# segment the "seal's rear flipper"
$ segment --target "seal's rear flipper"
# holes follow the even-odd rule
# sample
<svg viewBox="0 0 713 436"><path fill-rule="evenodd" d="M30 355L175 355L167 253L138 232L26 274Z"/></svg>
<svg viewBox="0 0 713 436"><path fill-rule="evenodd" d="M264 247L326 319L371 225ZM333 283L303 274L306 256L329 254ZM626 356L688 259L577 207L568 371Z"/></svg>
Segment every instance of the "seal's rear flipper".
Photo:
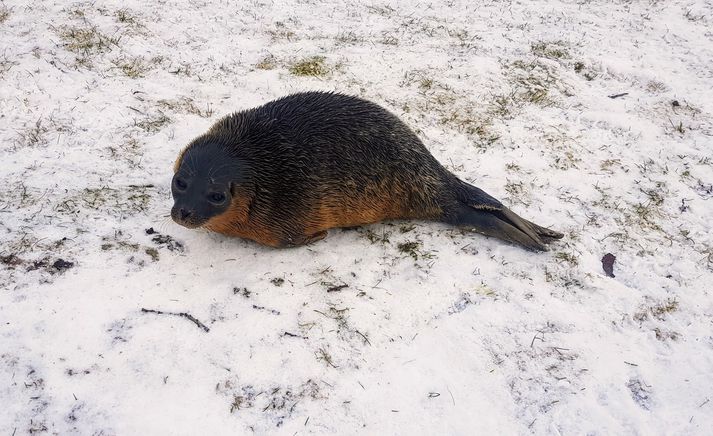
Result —
<svg viewBox="0 0 713 436"><path fill-rule="evenodd" d="M448 220L451 224L520 245L534 251L547 251L546 244L563 237L563 234L540 226L522 218L510 210L497 200L478 188L460 181L456 189L460 203Z"/></svg>

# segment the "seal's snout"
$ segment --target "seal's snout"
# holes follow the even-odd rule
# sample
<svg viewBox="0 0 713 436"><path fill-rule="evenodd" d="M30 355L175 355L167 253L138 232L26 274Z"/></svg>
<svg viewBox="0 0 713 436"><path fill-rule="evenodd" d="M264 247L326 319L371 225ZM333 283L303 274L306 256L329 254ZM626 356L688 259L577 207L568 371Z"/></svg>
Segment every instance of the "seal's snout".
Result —
<svg viewBox="0 0 713 436"><path fill-rule="evenodd" d="M188 228L195 228L200 226L199 220L196 219L196 215L193 210L182 207L178 207L174 206L171 212L171 216L175 223Z"/></svg>
<svg viewBox="0 0 713 436"><path fill-rule="evenodd" d="M181 221L185 221L186 219L192 215L192 212L187 210L183 208L180 208L178 214L179 218Z"/></svg>

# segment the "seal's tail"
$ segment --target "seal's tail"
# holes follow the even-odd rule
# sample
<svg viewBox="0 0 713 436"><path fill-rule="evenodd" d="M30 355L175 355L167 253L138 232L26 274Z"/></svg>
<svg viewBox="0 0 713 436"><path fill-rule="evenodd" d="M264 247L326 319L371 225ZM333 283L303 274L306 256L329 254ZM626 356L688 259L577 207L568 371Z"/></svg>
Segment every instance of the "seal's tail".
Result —
<svg viewBox="0 0 713 436"><path fill-rule="evenodd" d="M519 216L510 210L497 200L478 188L462 181L457 179L455 189L459 203L447 221L457 226L470 229L483 234L517 244L534 251L547 251L546 244L563 237L563 234L537 225Z"/></svg>

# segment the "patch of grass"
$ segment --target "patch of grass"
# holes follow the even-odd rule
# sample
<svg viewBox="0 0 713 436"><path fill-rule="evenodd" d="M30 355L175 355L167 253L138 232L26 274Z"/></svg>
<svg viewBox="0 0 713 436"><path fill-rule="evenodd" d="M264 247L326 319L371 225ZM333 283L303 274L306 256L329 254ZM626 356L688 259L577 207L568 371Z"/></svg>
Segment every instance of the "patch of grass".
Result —
<svg viewBox="0 0 713 436"><path fill-rule="evenodd" d="M380 15L385 17L389 17L393 13L396 11L394 8L388 5L364 5L367 11L373 14Z"/></svg>
<svg viewBox="0 0 713 436"><path fill-rule="evenodd" d="M425 259L431 259L435 257L432 252L423 250L422 242L418 241L406 241L397 244L398 251L413 258L414 260Z"/></svg>
<svg viewBox="0 0 713 436"><path fill-rule="evenodd" d="M416 228L416 225L414 224L408 223L406 224L402 224L399 228L400 233L405 234L403 233L408 233L412 231Z"/></svg>
<svg viewBox="0 0 713 436"><path fill-rule="evenodd" d="M548 58L549 59L566 59L570 57L568 52L563 41L547 42L540 41L531 45L531 51L535 56Z"/></svg>
<svg viewBox="0 0 713 436"><path fill-rule="evenodd" d="M657 327L658 328L654 328L654 331L657 339L661 341L665 341L670 340L676 341L680 338L680 334L674 331L668 331L660 329Z"/></svg>
<svg viewBox="0 0 713 436"><path fill-rule="evenodd" d="M0 24L2 24L7 20L10 15L10 9L6 6L1 4L0 9Z"/></svg>
<svg viewBox="0 0 713 436"><path fill-rule="evenodd" d="M396 37L390 34L384 34L384 35L379 41L381 44L386 45L395 46L399 45L399 39Z"/></svg>
<svg viewBox="0 0 713 436"><path fill-rule="evenodd" d="M123 8L116 11L114 15L117 21L124 24L135 26L140 25L137 16L133 13L127 8Z"/></svg>
<svg viewBox="0 0 713 436"><path fill-rule="evenodd" d="M499 94L494 96L493 101L491 105L491 113L495 116L501 118L506 119L510 117L512 112L512 108L516 100L514 92L509 94Z"/></svg>
<svg viewBox="0 0 713 436"><path fill-rule="evenodd" d="M633 319L640 322L648 320L650 316L661 321L665 320L666 316L678 310L679 306L679 302L675 299L668 298L667 300L644 307L643 309L633 315Z"/></svg>
<svg viewBox="0 0 713 436"><path fill-rule="evenodd" d="M509 199L514 202L516 201L525 204L527 204L526 200L529 198L529 191L527 187L522 182L518 181L513 181L509 179L506 179L506 183L504 187L505 190L508 194Z"/></svg>
<svg viewBox="0 0 713 436"><path fill-rule="evenodd" d="M554 283L568 289L571 288L580 288L584 287L584 283L579 275L574 273L578 270L569 268L565 271L555 271L545 268L545 280L550 283Z"/></svg>
<svg viewBox="0 0 713 436"><path fill-rule="evenodd" d="M613 173L613 167L617 166L621 168L623 168L620 159L606 159L600 163L600 169L609 173Z"/></svg>
<svg viewBox="0 0 713 436"><path fill-rule="evenodd" d="M123 58L112 61L117 68L126 76L134 79L138 78L143 77L146 72L150 69L148 65L144 59L140 57L134 57L132 58Z"/></svg>
<svg viewBox="0 0 713 436"><path fill-rule="evenodd" d="M419 89L424 90L422 91L428 90L432 88L435 81L431 78L423 77L419 82Z"/></svg>
<svg viewBox="0 0 713 436"><path fill-rule="evenodd" d="M485 117L479 116L467 110L454 110L442 116L439 120L440 124L451 126L460 132L470 136L477 136L478 140L476 144L479 148L486 148L500 139L500 135L495 133L490 130L490 120Z"/></svg>
<svg viewBox="0 0 713 436"><path fill-rule="evenodd" d="M276 58L272 55L268 55L264 57L254 66L258 69L263 70L271 70L277 67L277 62Z"/></svg>
<svg viewBox="0 0 713 436"><path fill-rule="evenodd" d="M94 26L87 26L83 27L73 26L62 26L56 31L63 42L64 48L79 55L86 56L97 54L109 51L118 46L120 37L111 37L103 34Z"/></svg>
<svg viewBox="0 0 713 436"><path fill-rule="evenodd" d="M148 247L145 249L145 253L150 256L153 261L156 262L158 261L160 257L157 249L152 247Z"/></svg>
<svg viewBox="0 0 713 436"><path fill-rule="evenodd" d="M697 22L705 20L706 16L703 14L696 14L691 11L693 10L687 10L684 15L684 16L688 21L693 22Z"/></svg>
<svg viewBox="0 0 713 436"><path fill-rule="evenodd" d="M496 95L488 110L494 116L507 119L512 117L516 113L526 104L532 104L542 107L548 107L555 104L554 92L558 91L567 95L571 95L557 75L557 71L551 66L539 60L528 62L519 60L502 65L511 83L511 92Z"/></svg>
<svg viewBox="0 0 713 436"><path fill-rule="evenodd" d="M143 156L143 151L139 142L135 137L128 137L122 142L118 143L118 145L109 145L107 148L111 159L122 160L128 163L133 168L139 165Z"/></svg>
<svg viewBox="0 0 713 436"><path fill-rule="evenodd" d="M521 171L521 167L515 163L513 162L511 162L506 164L506 169L507 171L517 173Z"/></svg>
<svg viewBox="0 0 713 436"><path fill-rule="evenodd" d="M329 71L329 69L326 64L326 60L324 56L311 56L295 62L289 66L290 73L297 76L311 76L318 77L326 75Z"/></svg>
<svg viewBox="0 0 713 436"><path fill-rule="evenodd" d="M267 30L266 33L271 36L272 40L280 40L284 39L288 41L292 41L296 35L293 31L289 30L284 23L280 21L276 21L274 24L275 28Z"/></svg>
<svg viewBox="0 0 713 436"><path fill-rule="evenodd" d="M551 166L558 169L563 170L567 170L573 168L578 168L577 163L581 162L581 159L575 155L575 153L571 150L562 150L555 155Z"/></svg>
<svg viewBox="0 0 713 436"><path fill-rule="evenodd" d="M360 44L364 42L364 38L351 31L347 32L340 32L335 38L335 42L342 44Z"/></svg>
<svg viewBox="0 0 713 436"><path fill-rule="evenodd" d="M482 39L477 35L471 35L467 29L446 29L448 36L455 39L459 41L459 47L468 49L476 47L473 41Z"/></svg>
<svg viewBox="0 0 713 436"><path fill-rule="evenodd" d="M675 299L667 299L666 301L653 306L650 309L651 314L656 318L662 321L666 316L668 314L678 310L679 302Z"/></svg>
<svg viewBox="0 0 713 436"><path fill-rule="evenodd" d="M625 217L628 224L636 224L643 228L647 228L659 231L663 231L660 225L657 221L662 217L660 206L650 201L649 202L632 204L630 210L626 211Z"/></svg>
<svg viewBox="0 0 713 436"><path fill-rule="evenodd" d="M203 118L209 118L215 113L209 104L206 104L206 108L202 109L197 106L192 98L183 96L173 100L158 100L158 105L165 109L177 112L187 113L189 114L196 115Z"/></svg>
<svg viewBox="0 0 713 436"><path fill-rule="evenodd" d="M18 65L18 62L10 60L7 56L4 52L0 58L0 78L4 77L5 74L10 71L12 67Z"/></svg>
<svg viewBox="0 0 713 436"><path fill-rule="evenodd" d="M522 100L529 103L544 106L550 105L552 102L548 97L548 90L541 88L537 88L533 89L529 89L525 90L521 96Z"/></svg>
<svg viewBox="0 0 713 436"><path fill-rule="evenodd" d="M686 132L687 129L684 127L682 121L680 121L676 124L672 121L669 118L669 123L670 123L674 131L675 131L682 135Z"/></svg>
<svg viewBox="0 0 713 436"><path fill-rule="evenodd" d="M669 90L668 86L664 83L660 81L654 80L648 82L646 86L646 90L651 93L659 93L664 92Z"/></svg>
<svg viewBox="0 0 713 436"><path fill-rule="evenodd" d="M325 362L327 365L332 367L333 368L339 368L333 363L333 359L331 355L328 351L323 348L319 348L315 354L317 360L321 360Z"/></svg>
<svg viewBox="0 0 713 436"><path fill-rule="evenodd" d="M554 258L560 261L567 263L569 266L574 267L578 265L579 261L577 257L573 254L565 252L558 252L554 254Z"/></svg>
<svg viewBox="0 0 713 436"><path fill-rule="evenodd" d="M245 298L250 298L250 297L252 293L245 287L241 288L237 287L233 287L233 294L236 295L240 295L244 297Z"/></svg>
<svg viewBox="0 0 713 436"><path fill-rule="evenodd" d="M384 230L381 234L378 234L371 229L367 229L362 233L366 239L367 239L373 244L377 243L386 244L390 242L389 238L392 233Z"/></svg>
<svg viewBox="0 0 713 436"><path fill-rule="evenodd" d="M178 75L182 75L188 77L192 77L195 75L193 66L189 63L185 62L167 71L171 74Z"/></svg>
<svg viewBox="0 0 713 436"><path fill-rule="evenodd" d="M46 134L50 131L47 127L43 125L42 120L38 119L34 125L26 129L20 133L20 137L23 144L30 147L34 147L46 144Z"/></svg>
<svg viewBox="0 0 713 436"><path fill-rule="evenodd" d="M86 12L78 6L76 7L72 7L66 11L70 18L84 20L86 17Z"/></svg>
<svg viewBox="0 0 713 436"><path fill-rule="evenodd" d="M140 128L148 133L155 133L159 131L168 124L172 121L171 119L162 112L158 112L157 114L147 115L144 119L133 122L135 126Z"/></svg>
<svg viewBox="0 0 713 436"><path fill-rule="evenodd" d="M98 211L115 217L144 212L148 210L152 194L155 194L156 188L152 185L134 185L126 187L116 188L106 186L94 188L87 188L63 198L55 205L54 210L58 213L69 215L76 215L88 211Z"/></svg>

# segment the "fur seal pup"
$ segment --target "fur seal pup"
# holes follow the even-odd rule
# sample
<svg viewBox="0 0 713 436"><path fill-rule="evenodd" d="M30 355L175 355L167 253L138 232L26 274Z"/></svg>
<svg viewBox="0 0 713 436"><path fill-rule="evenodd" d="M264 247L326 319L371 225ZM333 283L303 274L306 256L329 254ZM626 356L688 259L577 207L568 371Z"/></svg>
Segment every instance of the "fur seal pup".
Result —
<svg viewBox="0 0 713 436"><path fill-rule="evenodd" d="M460 180L437 161L413 132L394 115L376 104L354 97L335 93L306 92L289 95L256 108L228 115L215 123L208 132L194 139L180 154L174 166L172 193L175 203L170 214L174 221L188 228L202 227L223 234L245 238L274 247L286 247L307 244L324 238L330 228L355 226L393 219L412 219L441 221L520 245L531 250L546 250L546 244L562 237L561 233L547 229L522 218L480 189Z"/></svg>

